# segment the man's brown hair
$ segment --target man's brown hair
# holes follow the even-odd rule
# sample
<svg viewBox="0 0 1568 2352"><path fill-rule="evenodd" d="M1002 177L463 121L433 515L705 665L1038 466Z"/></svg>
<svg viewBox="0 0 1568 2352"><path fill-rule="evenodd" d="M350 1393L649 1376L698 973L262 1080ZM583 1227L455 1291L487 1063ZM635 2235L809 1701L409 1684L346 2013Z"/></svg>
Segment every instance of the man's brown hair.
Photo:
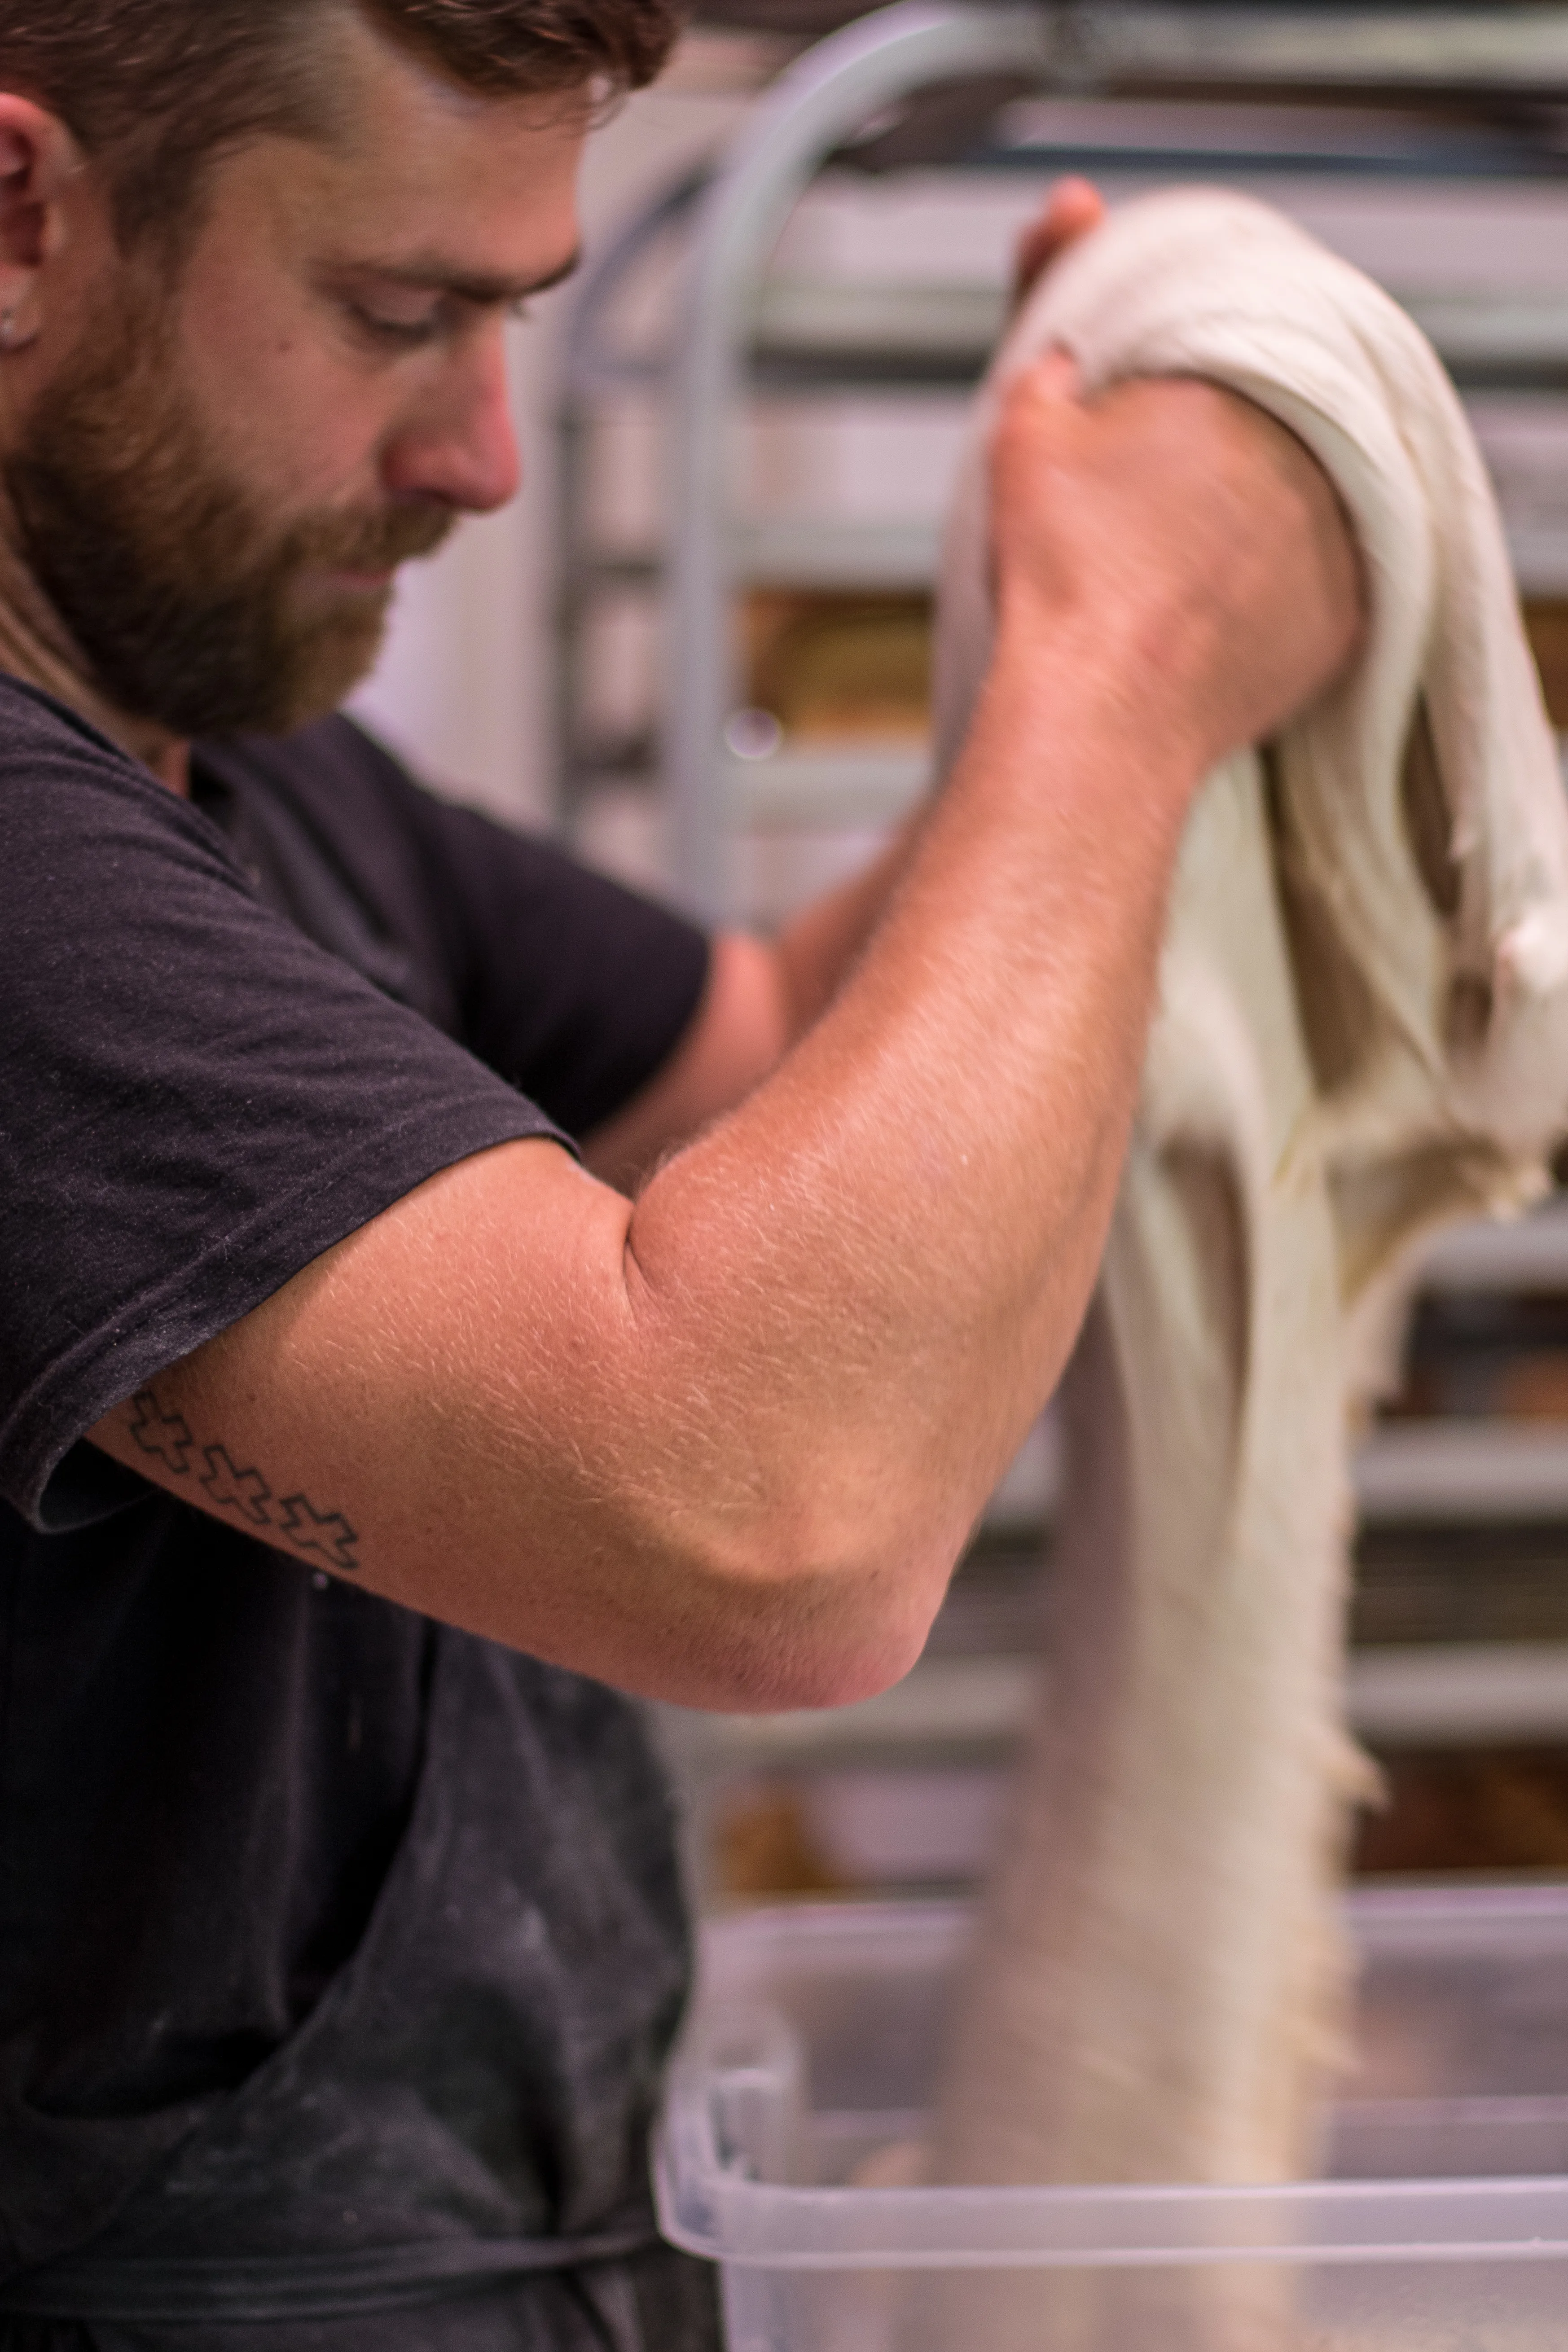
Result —
<svg viewBox="0 0 1568 2352"><path fill-rule="evenodd" d="M561 94L589 89L605 97L642 86L658 71L679 27L681 0L0 0L0 87L27 94L58 114L110 177L118 233L127 247L152 232L177 237L199 203L205 167L218 152L269 131L320 136L332 119L327 47L319 37L334 16L351 9L453 79L486 95Z"/></svg>

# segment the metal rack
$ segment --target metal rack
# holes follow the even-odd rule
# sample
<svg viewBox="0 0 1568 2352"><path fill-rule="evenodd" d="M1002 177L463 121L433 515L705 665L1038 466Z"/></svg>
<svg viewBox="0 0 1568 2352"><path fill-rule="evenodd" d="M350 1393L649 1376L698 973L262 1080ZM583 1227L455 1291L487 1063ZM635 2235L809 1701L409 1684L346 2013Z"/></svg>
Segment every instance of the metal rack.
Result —
<svg viewBox="0 0 1568 2352"><path fill-rule="evenodd" d="M950 400L976 381L1005 311L1001 284L892 284L793 277L773 265L788 217L818 175L915 156L971 175L1086 168L1158 175L1371 174L1385 179L1568 181L1568 6L1141 6L1110 0L1022 6L900 0L809 49L757 102L714 173L674 185L595 262L577 307L563 410L564 703L568 808L605 777L664 783L678 889L710 918L736 911L735 843L752 827L879 825L895 819L929 781L919 749L759 747L738 741L731 721L746 698L737 607L756 588L922 591L935 570L936 533L928 524L803 523L749 505L738 444L752 404L902 394ZM1466 1544L1516 1527L1551 1529L1563 1623L1546 1638L1377 1642L1352 1667L1352 1717L1374 1745L1519 1738L1568 1745L1568 1429L1483 1421L1384 1426L1361 1453L1354 1474L1363 1533ZM946 1633L899 1691L832 1717L675 1726L691 1780L866 1761L994 1760L1015 1738L1037 1669L1004 1650L1033 1644L1024 1580L976 1639L958 1625L973 1599L961 1577ZM1563 288L1405 294L1465 393L1568 395L1568 271ZM661 602L663 719L606 743L582 723L584 637L595 610L615 597ZM617 403L663 413L671 502L661 534L615 547L596 541L591 519L595 417ZM1568 1295L1568 1210L1555 1206L1519 1225L1468 1229L1440 1245L1426 1275L1432 1296ZM1568 594L1568 498L1512 518L1514 559L1528 590ZM983 113L958 129L921 127L928 95L968 87L986 94ZM1048 1527L1054 1501L1047 1454L1021 1506L1031 1536ZM1247 110L1289 106L1289 135L1269 151ZM1051 102L1030 127L1029 93Z"/></svg>
<svg viewBox="0 0 1568 2352"><path fill-rule="evenodd" d="M1485 8L1048 5L987 6L950 0L900 0L832 36L795 62L756 104L706 186L686 179L640 217L595 268L577 308L563 415L565 567L563 728L570 798L603 776L663 773L670 810L676 885L705 914L734 911L733 840L749 826L889 822L927 781L918 753L816 756L784 746L759 759L726 738L742 694L735 604L749 587L921 589L933 576L936 535L931 528L800 527L747 513L736 445L749 404L887 389L950 395L977 377L1003 313L1001 287L795 282L770 268L782 230L805 191L831 164L876 165L889 138L866 135L893 110L965 86L985 92L1068 94L1082 121L1045 137L997 138L994 125L965 126L949 167L971 174L1089 168L1483 178L1568 174L1558 107L1568 99L1568 9L1546 5ZM656 591L665 595L667 705L662 728L611 745L586 741L577 718L583 623L596 599ZM1464 389L1568 386L1568 293L1519 299L1482 293L1413 303ZM586 519L584 436L600 404L662 396L668 422L672 522L658 547L596 549ZM1213 133L1173 150L1127 126L1128 104L1179 97L1189 106L1289 100L1294 135L1281 145ZM613 313L637 272L676 236L684 250L680 288L666 294L663 334L629 351L617 338ZM1531 584L1568 584L1568 523L1524 527L1515 551ZM1092 118L1110 97L1122 104L1112 139Z"/></svg>

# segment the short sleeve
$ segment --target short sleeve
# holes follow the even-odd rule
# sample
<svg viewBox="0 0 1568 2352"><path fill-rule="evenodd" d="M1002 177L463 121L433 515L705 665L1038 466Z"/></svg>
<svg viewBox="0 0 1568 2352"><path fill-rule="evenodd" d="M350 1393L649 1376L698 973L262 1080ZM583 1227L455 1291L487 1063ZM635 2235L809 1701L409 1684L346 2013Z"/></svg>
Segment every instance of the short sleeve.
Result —
<svg viewBox="0 0 1568 2352"><path fill-rule="evenodd" d="M7 681L0 697L0 993L7 1013L0 1035L0 1492L37 1526L50 1472L86 1429L143 1381L244 1316L326 1249L442 1168L506 1139L563 1136L544 1112L473 1054L316 945L260 902L217 828L59 708Z"/></svg>

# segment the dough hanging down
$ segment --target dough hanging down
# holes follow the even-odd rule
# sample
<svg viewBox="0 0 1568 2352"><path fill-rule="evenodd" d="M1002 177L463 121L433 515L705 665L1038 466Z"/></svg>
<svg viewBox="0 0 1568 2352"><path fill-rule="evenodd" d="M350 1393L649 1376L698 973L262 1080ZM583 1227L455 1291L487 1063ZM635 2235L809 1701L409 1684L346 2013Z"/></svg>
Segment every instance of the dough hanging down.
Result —
<svg viewBox="0 0 1568 2352"><path fill-rule="evenodd" d="M1211 778L1194 807L1180 865L1135 1136L1097 1298L1066 1386L1070 1470L1047 1690L1017 1784L945 2062L931 2155L935 2179L953 2182L1276 2182L1312 2171L1350 1990L1336 1906L1351 1801L1365 1776L1342 1723L1349 1411L1377 1381L1376 1312L1412 1243L1447 1218L1528 1202L1568 1099L1568 816L1491 491L1456 396L1418 331L1378 289L1264 205L1196 190L1131 204L1056 267L1014 328L984 393L944 557L936 660L940 751L960 740L989 652L984 444L999 383L1055 343L1075 353L1090 393L1131 374L1194 373L1245 393L1295 430L1329 468L1354 520L1369 578L1371 635L1355 674L1266 752L1239 755ZM1024 2270L931 2280L903 2335L942 2352L1282 2352L1298 2342L1281 2273L1244 2266L1121 2274Z"/></svg>

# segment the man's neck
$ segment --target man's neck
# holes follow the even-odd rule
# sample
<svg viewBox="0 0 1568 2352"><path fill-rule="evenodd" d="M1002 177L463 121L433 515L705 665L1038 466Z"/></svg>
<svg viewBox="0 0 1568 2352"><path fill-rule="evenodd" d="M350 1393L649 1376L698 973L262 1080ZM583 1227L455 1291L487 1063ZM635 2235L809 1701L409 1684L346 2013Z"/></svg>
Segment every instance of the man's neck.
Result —
<svg viewBox="0 0 1568 2352"><path fill-rule="evenodd" d="M139 755L156 778L181 797L190 797L190 743L183 740L164 739L162 750Z"/></svg>
<svg viewBox="0 0 1568 2352"><path fill-rule="evenodd" d="M188 795L189 745L153 722L135 719L121 711L91 681L88 667L71 636L16 549L0 518L0 668L49 693L108 736L174 793Z"/></svg>

